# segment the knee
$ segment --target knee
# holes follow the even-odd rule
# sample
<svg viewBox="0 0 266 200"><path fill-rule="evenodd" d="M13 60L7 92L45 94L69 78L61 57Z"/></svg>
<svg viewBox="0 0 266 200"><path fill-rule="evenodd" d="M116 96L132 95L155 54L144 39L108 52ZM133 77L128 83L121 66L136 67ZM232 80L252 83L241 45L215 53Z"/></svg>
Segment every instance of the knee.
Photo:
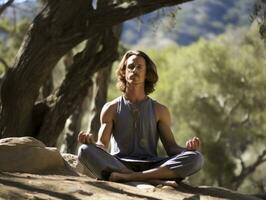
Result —
<svg viewBox="0 0 266 200"><path fill-rule="evenodd" d="M202 168L204 161L204 159L201 153L197 151L190 151L188 155L192 166L193 166L194 171L198 171Z"/></svg>
<svg viewBox="0 0 266 200"><path fill-rule="evenodd" d="M203 165L204 161L204 159L201 153L197 151L186 151L176 156L177 161L180 161L184 166L188 166L192 171L197 171L201 169Z"/></svg>
<svg viewBox="0 0 266 200"><path fill-rule="evenodd" d="M89 156L90 155L90 151L91 153L95 147L95 145L93 144L83 144L79 147L78 154L78 158L79 160L83 160L84 158Z"/></svg>

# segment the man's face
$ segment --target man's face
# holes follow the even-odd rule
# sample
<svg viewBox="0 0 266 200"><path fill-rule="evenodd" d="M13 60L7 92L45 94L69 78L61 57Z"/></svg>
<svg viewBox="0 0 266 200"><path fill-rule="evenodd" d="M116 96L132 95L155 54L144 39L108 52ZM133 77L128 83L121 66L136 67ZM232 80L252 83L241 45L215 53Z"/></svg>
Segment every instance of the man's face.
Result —
<svg viewBox="0 0 266 200"><path fill-rule="evenodd" d="M144 84L146 75L146 65L145 60L144 58L140 56L132 55L127 59L125 72L125 76L127 83L134 84Z"/></svg>

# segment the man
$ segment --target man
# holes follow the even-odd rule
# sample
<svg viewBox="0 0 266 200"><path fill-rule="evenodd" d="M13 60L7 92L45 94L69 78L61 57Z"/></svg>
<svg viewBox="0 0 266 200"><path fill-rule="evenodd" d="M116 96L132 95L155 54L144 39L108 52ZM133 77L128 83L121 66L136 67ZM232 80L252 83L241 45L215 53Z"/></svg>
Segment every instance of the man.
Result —
<svg viewBox="0 0 266 200"><path fill-rule="evenodd" d="M105 104L101 113L101 126L98 135L98 139L96 143L91 133L83 132L79 132L78 141L84 144L79 148L79 160L84 165L98 178L117 182L140 181L165 180L180 180L196 172L202 167L203 161L202 155L197 151L200 145L200 138L194 137L186 142L186 148L183 148L176 144L173 134L170 128L171 124L170 114L167 107L151 99L148 95L154 91L154 87L158 79L156 67L152 60L143 51L128 51L122 59L117 69L118 85L123 94L112 101ZM157 156L157 145L159 137L169 157L163 158ZM111 139L111 150L110 154L106 152Z"/></svg>

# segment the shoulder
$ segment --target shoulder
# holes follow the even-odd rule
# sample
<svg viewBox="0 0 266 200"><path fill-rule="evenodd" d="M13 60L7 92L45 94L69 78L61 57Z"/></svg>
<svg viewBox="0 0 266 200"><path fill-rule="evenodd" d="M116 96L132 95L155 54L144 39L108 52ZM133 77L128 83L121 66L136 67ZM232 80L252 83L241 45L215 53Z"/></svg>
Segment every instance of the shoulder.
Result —
<svg viewBox="0 0 266 200"><path fill-rule="evenodd" d="M154 101L154 108L157 120L160 120L166 117L168 117L166 118L170 117L170 113L168 108L164 105L156 101Z"/></svg>
<svg viewBox="0 0 266 200"><path fill-rule="evenodd" d="M169 112L168 108L164 105L156 101L154 101L154 105L155 111L160 113L165 112Z"/></svg>
<svg viewBox="0 0 266 200"><path fill-rule="evenodd" d="M117 97L117 98L104 104L103 109L102 107L102 111L107 111L116 110L117 105L119 101L120 97Z"/></svg>
<svg viewBox="0 0 266 200"><path fill-rule="evenodd" d="M113 119L114 116L116 112L117 107L119 100L120 97L119 97L115 99L106 103L105 104L102 109L101 114L101 118L104 119L102 118L109 119Z"/></svg>

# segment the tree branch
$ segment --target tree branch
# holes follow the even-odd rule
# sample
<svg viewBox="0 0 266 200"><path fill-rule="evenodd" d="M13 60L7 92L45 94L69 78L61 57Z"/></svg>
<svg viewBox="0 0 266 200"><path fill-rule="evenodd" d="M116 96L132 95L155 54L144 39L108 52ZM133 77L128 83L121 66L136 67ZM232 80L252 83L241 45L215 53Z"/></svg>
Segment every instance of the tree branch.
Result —
<svg viewBox="0 0 266 200"><path fill-rule="evenodd" d="M233 181L231 182L234 182L233 186L235 190L239 187L247 176L254 172L259 165L266 161L266 158L264 158L266 154L266 149L264 149L261 155L258 156L256 161L254 163L247 167L244 166L244 164L240 164L242 165L242 170L239 176L234 177Z"/></svg>
<svg viewBox="0 0 266 200"><path fill-rule="evenodd" d="M87 26L90 24L96 25L98 28L104 25L107 26L111 26L116 25L125 21L139 16L145 14L152 12L160 8L172 6L181 4L192 1L194 0L136 0L128 3L118 4L114 4L110 6L103 7L102 9L98 9L93 12L88 13L87 22ZM92 27L87 27L90 28Z"/></svg>
<svg viewBox="0 0 266 200"><path fill-rule="evenodd" d="M12 3L16 0L10 0L0 6L0 17L6 9L10 6L12 5Z"/></svg>
<svg viewBox="0 0 266 200"><path fill-rule="evenodd" d="M246 167L244 161L241 157L240 155L239 158L241 165L242 169L245 169Z"/></svg>
<svg viewBox="0 0 266 200"><path fill-rule="evenodd" d="M231 108L226 117L224 120L224 123L225 127L229 125L230 121L230 118L231 116L237 109L241 104L242 100L240 98L232 108Z"/></svg>

